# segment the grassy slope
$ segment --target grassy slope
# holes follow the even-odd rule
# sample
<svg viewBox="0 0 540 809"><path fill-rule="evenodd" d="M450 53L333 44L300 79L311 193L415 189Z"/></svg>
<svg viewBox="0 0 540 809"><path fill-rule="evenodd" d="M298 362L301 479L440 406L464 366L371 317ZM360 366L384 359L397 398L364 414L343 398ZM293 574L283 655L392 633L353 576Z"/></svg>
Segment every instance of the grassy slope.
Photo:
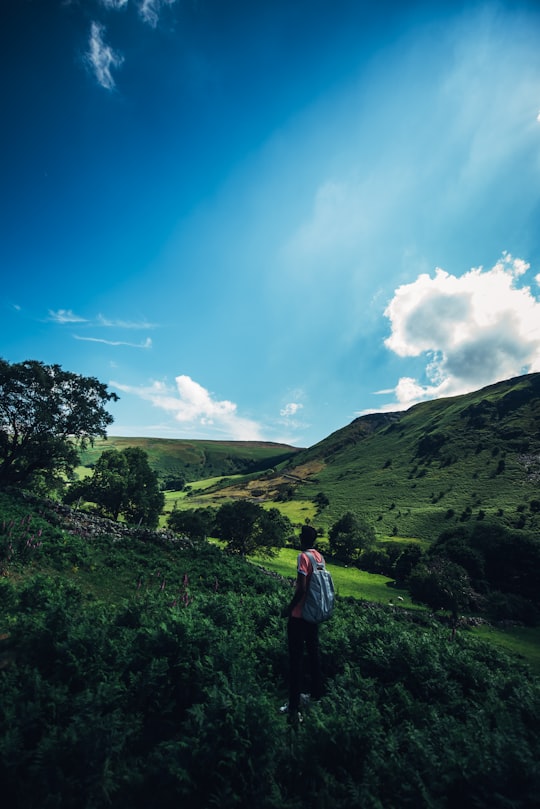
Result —
<svg viewBox="0 0 540 809"><path fill-rule="evenodd" d="M104 450L113 449L121 450L127 447L140 447L147 453L150 465L161 477L183 475L189 482L214 475L220 477L240 472L245 473L251 470L267 469L289 459L299 450L290 446L268 442L214 441L149 438L135 437L131 438L110 436L106 439L97 439L93 447L80 454L83 468L93 464Z"/></svg>
<svg viewBox="0 0 540 809"><path fill-rule="evenodd" d="M346 567L329 563L328 568L332 574L337 594L341 597L350 597L382 604L392 605L396 611L409 610L428 611L426 607L413 603L407 590L395 587L392 580L384 576L363 571L353 567ZM540 675L540 628L510 627L505 629L485 625L465 630L476 636L521 657ZM294 578L296 559L298 551L290 548L282 548L276 557L269 559L261 557L253 557L254 563L288 578Z"/></svg>
<svg viewBox="0 0 540 809"><path fill-rule="evenodd" d="M308 450L300 451L273 473L234 479L228 488L212 486L209 481L199 488L196 500L181 502L178 506L219 505L227 498L256 496L304 519L306 515L321 529L326 530L347 510L367 516L374 526L378 537L399 536L431 541L443 530L463 519L492 518L513 527L526 518L526 528L540 530L540 518L531 512L530 502L538 498L538 480L540 472L540 373L503 382L464 396L422 403L403 413L383 414L361 417ZM276 501L279 487L288 486L296 507ZM317 515L312 499L322 491L331 503Z"/></svg>
<svg viewBox="0 0 540 809"><path fill-rule="evenodd" d="M56 549L53 560L48 552L31 551L26 553L28 560L24 568L17 565L8 574L12 580L21 580L27 575L42 573L56 577L62 582L71 581L91 597L118 604L135 593L138 579L143 579L144 587L159 590L159 583L164 577L168 584L162 598L174 598L185 573L189 555L172 548L161 548L142 542L121 543L121 549L105 537L91 542L65 534L60 544L58 528L53 529L27 505L12 505L9 498L0 495L1 540L5 541L11 520L15 526L14 537L25 538L28 529L35 537L40 530L45 546ZM403 610L425 611L424 607L412 603L407 591L394 587L391 578L331 563L330 567L338 595L343 598L353 598L386 605L393 604L397 613ZM474 634L524 658L540 674L540 629L511 628L505 630L484 627L472 630ZM294 579L297 550L283 547L275 558L253 557L252 562L290 580ZM33 528L19 527L31 517Z"/></svg>
<svg viewBox="0 0 540 809"><path fill-rule="evenodd" d="M494 385L467 395L420 404L405 413L362 417L308 450L301 451L279 465L279 474L243 477L230 475L232 487L216 489L220 476L191 483L192 493L167 493L166 513L174 507L219 506L225 499L252 495L253 488L268 489L268 505L276 505L296 523L309 519L324 530L339 516L349 510L366 514L373 521L379 539L411 537L429 541L460 518L470 508L470 519L477 519L482 511L514 526L522 514L526 517L528 528L540 528L537 517L531 514L528 504L538 497L538 475L540 452L540 374L533 374ZM95 451L111 446L140 445L148 452L154 451L153 462L160 470L175 472L166 459L194 444L200 453L204 447L219 444L219 452L247 451L243 444L222 445L218 442L164 442L157 439L111 439ZM387 580L349 569L337 572L342 594L366 593L362 597L387 603ZM514 630L507 632L489 630L489 638L526 656L530 660L538 659L538 636L535 630ZM294 499L284 503L271 500L277 485L286 483L294 487ZM330 506L317 516L312 497L321 490L330 498ZM286 575L291 561L281 557L265 565ZM274 445L253 448L255 454L275 450Z"/></svg>
<svg viewBox="0 0 540 809"><path fill-rule="evenodd" d="M372 417L362 417L316 446L295 456L291 464L293 471L316 458L325 464L316 474L297 486L296 496L305 499L323 490L331 502L321 518L327 526L347 510L367 514L379 535L397 534L430 540L469 509L471 517L498 516L511 525L516 523L522 508L527 515L530 527L538 527L529 512L528 503L538 497L538 472L540 465L540 375L536 374L495 385L473 394L420 404L385 421L380 416L373 429Z"/></svg>

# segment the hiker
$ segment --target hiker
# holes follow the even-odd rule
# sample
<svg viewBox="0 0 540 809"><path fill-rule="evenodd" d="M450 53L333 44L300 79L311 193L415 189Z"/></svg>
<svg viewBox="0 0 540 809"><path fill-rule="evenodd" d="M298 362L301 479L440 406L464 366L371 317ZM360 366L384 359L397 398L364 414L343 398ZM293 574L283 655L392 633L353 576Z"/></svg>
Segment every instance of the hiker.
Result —
<svg viewBox="0 0 540 809"><path fill-rule="evenodd" d="M315 529L308 525L303 525L300 536L301 552L298 556L296 586L292 600L284 612L284 616L288 617L287 631L289 659L289 701L281 710L288 713L288 717L291 722L301 721L300 704L310 699L307 694L302 694L304 646L307 652L311 690L311 697L315 699L321 696L322 688L318 632L318 623L305 620L302 616L302 611L313 570L313 566L307 555L306 551L314 558L316 563L324 563L323 557L315 548L317 533Z"/></svg>

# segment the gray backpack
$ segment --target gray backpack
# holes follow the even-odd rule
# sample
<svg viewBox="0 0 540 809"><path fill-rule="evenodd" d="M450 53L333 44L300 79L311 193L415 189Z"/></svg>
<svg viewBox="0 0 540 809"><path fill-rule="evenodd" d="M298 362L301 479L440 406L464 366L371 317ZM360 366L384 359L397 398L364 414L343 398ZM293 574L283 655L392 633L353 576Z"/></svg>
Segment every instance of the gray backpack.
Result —
<svg viewBox="0 0 540 809"><path fill-rule="evenodd" d="M304 552L312 564L313 571L310 578L306 598L302 610L302 618L311 623L319 623L329 619L333 611L335 598L334 593L334 585L331 575L325 565L324 558L320 563L307 551Z"/></svg>

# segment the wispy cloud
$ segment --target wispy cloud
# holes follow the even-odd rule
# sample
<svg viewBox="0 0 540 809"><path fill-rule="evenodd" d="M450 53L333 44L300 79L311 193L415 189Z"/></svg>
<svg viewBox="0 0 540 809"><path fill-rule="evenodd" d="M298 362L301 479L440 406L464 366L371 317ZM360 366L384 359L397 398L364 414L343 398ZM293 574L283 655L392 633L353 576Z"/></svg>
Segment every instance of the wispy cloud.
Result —
<svg viewBox="0 0 540 809"><path fill-rule="evenodd" d="M141 349L150 349L152 346L152 342L151 338L146 338L146 340L140 343L134 343L123 341L116 341L93 337L84 337L76 334L72 336L77 340L82 341L99 343L111 346L123 346Z"/></svg>
<svg viewBox="0 0 540 809"><path fill-rule="evenodd" d="M121 66L124 60L123 56L116 52L108 45L104 42L105 28L102 24L96 22L92 22L89 40L89 50L86 56L87 62L91 67L98 82L104 89L112 90L116 87L112 72L112 68L117 68Z"/></svg>
<svg viewBox="0 0 540 809"><path fill-rule="evenodd" d="M97 317L97 325L109 328L116 328L132 330L143 329L153 329L157 327L157 325L145 320L139 321L127 321L107 318L100 314Z"/></svg>
<svg viewBox="0 0 540 809"><path fill-rule="evenodd" d="M138 0L133 4L137 6L138 12L143 21L154 28L157 26L161 12L163 7L170 6L174 4L177 0ZM100 0L101 5L108 10L121 10L128 7L128 0Z"/></svg>
<svg viewBox="0 0 540 809"><path fill-rule="evenodd" d="M169 6L174 4L177 0L141 0L139 3L139 13L141 17L146 23L155 28L158 24L160 12L164 6Z"/></svg>
<svg viewBox="0 0 540 809"><path fill-rule="evenodd" d="M49 310L49 320L60 324L75 323L80 323L87 322L86 318L81 317L77 315L71 310L60 309L56 311Z"/></svg>
<svg viewBox="0 0 540 809"><path fill-rule="evenodd" d="M131 321L120 319L110 318L100 314L92 318L87 318L77 315L70 309L60 309L58 310L49 310L48 315L49 320L59 324L84 323L91 326L129 330L145 330L157 328L157 324L151 322L145 319Z"/></svg>
<svg viewBox="0 0 540 809"><path fill-rule="evenodd" d="M201 428L209 435L223 435L234 440L261 440L261 428L256 422L239 415L236 403L226 400L218 400L204 387L186 375L180 375L175 378L175 388L158 381L147 387L135 387L112 381L108 384L121 391L135 395L172 415L175 420L186 430L201 432Z"/></svg>
<svg viewBox="0 0 540 809"><path fill-rule="evenodd" d="M533 295L529 286L518 286L529 267L523 260L513 258L510 254L505 254L492 269L474 268L458 277L437 268L434 278L422 273L414 282L399 287L384 313L391 322L391 334L385 342L386 346L399 357L425 357L425 381L403 376L393 390L397 401L383 409L402 409L422 400L460 394L520 374L540 371L540 301Z"/></svg>
<svg viewBox="0 0 540 809"><path fill-rule="evenodd" d="M119 10L127 7L128 3L128 0L100 0L101 3L105 8L115 10Z"/></svg>

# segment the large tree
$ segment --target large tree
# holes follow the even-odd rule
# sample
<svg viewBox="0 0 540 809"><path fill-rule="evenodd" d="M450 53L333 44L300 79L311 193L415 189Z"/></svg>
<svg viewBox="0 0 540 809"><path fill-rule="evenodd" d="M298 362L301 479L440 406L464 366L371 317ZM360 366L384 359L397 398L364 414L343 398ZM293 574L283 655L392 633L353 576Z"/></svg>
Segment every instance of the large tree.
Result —
<svg viewBox="0 0 540 809"><path fill-rule="evenodd" d="M30 485L39 475L52 482L59 474L70 475L78 462L78 449L83 449L97 437L106 437L106 428L114 420L105 408L106 402L118 400L117 394L107 391L107 386L96 379L65 371L58 365L49 365L33 360L12 364L0 358L0 486L13 485Z"/></svg>
<svg viewBox="0 0 540 809"><path fill-rule="evenodd" d="M276 553L276 549L283 546L288 536L292 534L292 526L288 518L282 515L279 510L274 508L267 511L260 505L246 500L242 500L224 504L217 512L215 522L215 535L226 542L228 550L243 556L254 553L259 553L271 556Z"/></svg>
<svg viewBox="0 0 540 809"><path fill-rule="evenodd" d="M364 518L356 516L351 512L347 512L331 526L329 533L329 543L332 554L343 562L350 562L359 558L360 551L372 548L376 539L374 529Z"/></svg>
<svg viewBox="0 0 540 809"><path fill-rule="evenodd" d="M152 528L157 525L164 503L164 494L160 491L157 473L152 470L148 462L148 455L142 448L128 447L120 451L113 449L104 451L96 463L91 477L72 485L65 498L66 502L73 502L79 498L98 505L103 513L115 520L121 515L131 524L140 523Z"/></svg>
<svg viewBox="0 0 540 809"><path fill-rule="evenodd" d="M180 509L172 511L168 519L168 525L170 529L176 533L194 540L199 541L205 540L211 533L215 517L215 510L208 507L207 508L189 509Z"/></svg>

